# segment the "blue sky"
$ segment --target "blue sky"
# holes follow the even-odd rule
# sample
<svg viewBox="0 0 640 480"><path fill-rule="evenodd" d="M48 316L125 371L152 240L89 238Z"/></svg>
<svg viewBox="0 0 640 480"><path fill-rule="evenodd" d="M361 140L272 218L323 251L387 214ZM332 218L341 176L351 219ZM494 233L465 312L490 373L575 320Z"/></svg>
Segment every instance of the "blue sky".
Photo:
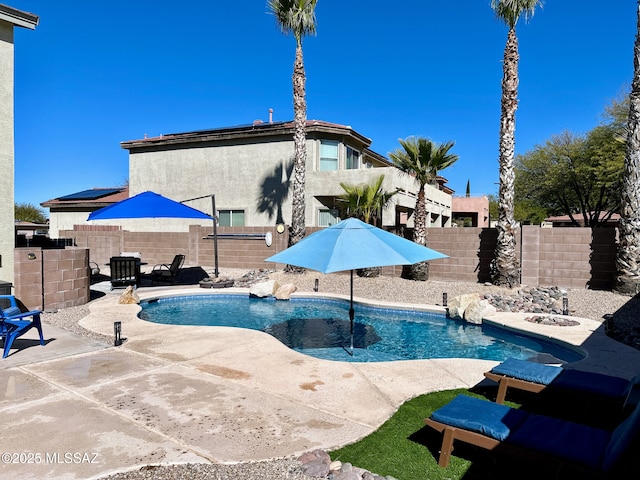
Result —
<svg viewBox="0 0 640 480"><path fill-rule="evenodd" d="M37 30L16 29L15 42L15 201L35 204L84 189L122 185L128 177L128 153L119 142L163 134L247 124L257 119L268 120L268 109L273 108L275 122L293 119L291 76L295 50L294 38L282 35L263 0L229 1L103 0L3 0L11 6L41 16ZM418 134L438 142L453 140L460 161L442 173L457 194L464 195L468 179L473 195L497 193L498 174L498 140L503 51L508 29L496 19L489 0L408 0L394 3L378 0L318 0L316 37L307 37L303 43L307 80L308 118L344 124L372 139L372 150L385 155L399 146L398 139ZM547 0L527 25L522 21L517 29L520 46L520 102L516 117L516 153L525 153L565 129L581 135L600 123L605 106L628 89L633 73L633 44L636 32L635 0Z"/></svg>

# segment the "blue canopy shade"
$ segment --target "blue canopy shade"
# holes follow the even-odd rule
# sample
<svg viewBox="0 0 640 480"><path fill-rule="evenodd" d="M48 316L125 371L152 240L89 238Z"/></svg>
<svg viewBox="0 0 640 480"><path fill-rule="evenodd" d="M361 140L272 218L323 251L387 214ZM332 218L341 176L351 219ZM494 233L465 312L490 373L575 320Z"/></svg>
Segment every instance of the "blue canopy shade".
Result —
<svg viewBox="0 0 640 480"><path fill-rule="evenodd" d="M132 197L97 210L93 212L89 215L88 220L98 220L148 218L172 218L205 219L212 220L211 216L203 212L150 191L146 191Z"/></svg>
<svg viewBox="0 0 640 480"><path fill-rule="evenodd" d="M448 256L386 231L365 223L355 218L349 218L332 226L316 232L306 237L293 246L266 259L265 261L281 263L310 269L325 273L357 269L397 265L410 265L424 261L444 258Z"/></svg>

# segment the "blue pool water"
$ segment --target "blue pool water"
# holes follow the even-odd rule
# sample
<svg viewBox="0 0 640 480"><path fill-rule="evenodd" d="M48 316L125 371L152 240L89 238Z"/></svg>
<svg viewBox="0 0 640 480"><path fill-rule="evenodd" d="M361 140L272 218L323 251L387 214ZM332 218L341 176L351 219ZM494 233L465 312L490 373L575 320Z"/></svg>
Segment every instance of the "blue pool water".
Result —
<svg viewBox="0 0 640 480"><path fill-rule="evenodd" d="M572 362L584 358L579 352L555 343L511 332L488 325L472 325L446 318L444 314L374 307L355 304L354 344L353 357L350 353L350 327L348 318L349 302L344 300L308 298L293 298L288 301L253 298L246 295L217 294L213 295L179 296L142 301L139 318L161 324L240 327L267 332L292 349L317 357L332 360L368 362L435 358L474 358L500 361L510 357L529 359L542 356L549 361Z"/></svg>

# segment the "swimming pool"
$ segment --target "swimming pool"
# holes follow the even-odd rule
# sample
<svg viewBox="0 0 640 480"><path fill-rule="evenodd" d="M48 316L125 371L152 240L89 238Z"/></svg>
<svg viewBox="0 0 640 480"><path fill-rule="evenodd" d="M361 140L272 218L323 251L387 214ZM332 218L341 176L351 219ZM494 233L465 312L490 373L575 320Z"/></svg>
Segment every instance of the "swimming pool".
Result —
<svg viewBox="0 0 640 480"><path fill-rule="evenodd" d="M374 307L362 304L355 304L354 345L353 357L350 353L350 327L348 318L349 302L345 300L295 297L288 301L278 301L272 298L257 298L236 294L207 294L199 295L164 297L141 301L140 319L160 324L239 327L262 331L272 335L290 348L308 355L329 360L369 362L438 358L473 358L501 361L510 357L529 359L544 356L546 361L574 362L585 357L577 351L559 344L530 336L522 335L489 325L474 325L446 318L444 314L431 312Z"/></svg>

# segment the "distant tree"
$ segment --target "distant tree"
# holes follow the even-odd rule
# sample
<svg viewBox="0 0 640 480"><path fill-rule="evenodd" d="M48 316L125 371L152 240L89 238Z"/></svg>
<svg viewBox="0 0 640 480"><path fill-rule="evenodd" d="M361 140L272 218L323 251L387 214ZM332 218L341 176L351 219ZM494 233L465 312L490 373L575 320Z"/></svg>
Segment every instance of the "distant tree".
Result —
<svg viewBox="0 0 640 480"><path fill-rule="evenodd" d="M526 20L533 16L537 6L542 4L541 0L491 0L491 6L499 19L503 21L509 29L503 57L503 69L499 149L499 212L497 224L498 237L494 260L491 265L491 276L493 284L514 287L520 283L520 267L516 252L514 208L514 189L515 115L517 108L518 70L519 56L516 26L521 16Z"/></svg>
<svg viewBox="0 0 640 480"><path fill-rule="evenodd" d="M624 160L624 170L621 205L621 218L619 232L619 243L616 262L617 268L617 275L615 285L616 291L625 294L634 295L640 292L640 178L640 0L636 7L637 28L634 49L634 72L629 100L629 109L626 140L626 150Z"/></svg>
<svg viewBox="0 0 640 480"><path fill-rule="evenodd" d="M30 203L16 203L14 206L14 212L15 220L19 221L36 223L39 224L44 224L48 221L45 213L43 209Z"/></svg>
<svg viewBox="0 0 640 480"><path fill-rule="evenodd" d="M470 197L471 192L470 187L470 180L468 180L466 186L466 197Z"/></svg>
<svg viewBox="0 0 640 480"><path fill-rule="evenodd" d="M614 126L603 125L595 128L584 137L577 136L567 132L554 136L543 146L537 146L531 151L516 158L516 208L521 205L519 222L528 220L532 223L539 223L539 215L568 215L575 225L582 224L593 227L601 225L619 210L619 195L622 179L622 167L624 155L624 145L617 140ZM523 213L530 218L522 218Z"/></svg>
<svg viewBox="0 0 640 480"><path fill-rule="evenodd" d="M284 34L292 34L296 42L296 49L292 80L293 84L294 124L294 164L292 210L292 218L289 239L289 247L304 238L306 229L305 220L305 200L306 150L306 123L307 117L306 94L305 88L306 78L303 56L302 42L305 35L312 35L316 33L316 23L315 8L318 0L268 0L267 5L275 17L280 28ZM287 266L287 271L305 271L297 267Z"/></svg>
<svg viewBox="0 0 640 480"><path fill-rule="evenodd" d="M454 145L453 140L439 145L427 139L420 137L410 137L404 140L398 139L402 148L397 149L389 154L395 166L402 172L415 178L419 186L414 215L414 222L413 241L427 247L427 229L426 225L427 215L425 200L425 185L435 183L438 172L454 164L458 159L457 155L449 152ZM428 280L428 262L421 262L411 266L410 276L414 280L424 281Z"/></svg>

